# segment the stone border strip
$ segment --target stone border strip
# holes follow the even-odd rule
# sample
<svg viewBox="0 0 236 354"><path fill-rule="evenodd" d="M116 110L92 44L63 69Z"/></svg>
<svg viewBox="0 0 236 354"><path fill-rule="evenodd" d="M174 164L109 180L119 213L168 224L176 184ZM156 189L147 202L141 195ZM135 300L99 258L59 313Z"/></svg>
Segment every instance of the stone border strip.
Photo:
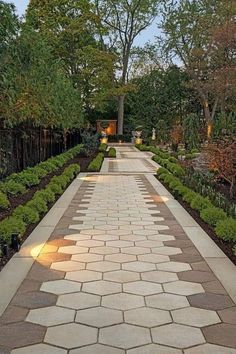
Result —
<svg viewBox="0 0 236 354"><path fill-rule="evenodd" d="M19 253L15 254L3 269L0 274L0 283L5 285L1 287L0 306L0 318L7 307L32 266L36 257L37 257L54 230L59 221L67 209L83 181L83 178L88 174L81 173L71 184L62 195L25 241Z"/></svg>
<svg viewBox="0 0 236 354"><path fill-rule="evenodd" d="M150 182L153 187L157 192L165 204L170 210L181 226L189 238L193 243L207 263L213 272L223 285L234 302L236 303L236 268L227 256L221 250L200 226L178 202L154 176L149 174L145 174L146 179Z"/></svg>

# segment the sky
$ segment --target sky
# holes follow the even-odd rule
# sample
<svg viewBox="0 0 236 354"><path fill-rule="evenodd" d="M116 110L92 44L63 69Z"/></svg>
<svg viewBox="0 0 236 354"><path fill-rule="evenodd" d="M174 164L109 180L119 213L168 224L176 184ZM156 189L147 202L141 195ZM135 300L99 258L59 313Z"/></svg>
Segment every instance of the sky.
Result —
<svg viewBox="0 0 236 354"><path fill-rule="evenodd" d="M157 33L157 27L155 23L153 23L153 25L149 27L149 28L142 32L136 40L135 45L140 46L142 46L149 41L153 42L155 40L155 36ZM24 14L29 2L29 0L8 0L5 2L10 2L15 4L17 11L20 16Z"/></svg>

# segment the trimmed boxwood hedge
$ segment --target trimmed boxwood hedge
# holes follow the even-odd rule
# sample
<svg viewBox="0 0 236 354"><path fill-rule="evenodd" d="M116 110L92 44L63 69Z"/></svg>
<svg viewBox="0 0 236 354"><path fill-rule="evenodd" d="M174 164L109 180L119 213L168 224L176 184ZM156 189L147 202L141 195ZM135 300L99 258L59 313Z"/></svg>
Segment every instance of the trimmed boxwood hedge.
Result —
<svg viewBox="0 0 236 354"><path fill-rule="evenodd" d="M100 152L90 163L88 167L88 171L91 172L99 172L101 168L102 164L104 160L104 154Z"/></svg>
<svg viewBox="0 0 236 354"><path fill-rule="evenodd" d="M108 157L112 158L116 158L116 149L112 147L111 147L108 152Z"/></svg>

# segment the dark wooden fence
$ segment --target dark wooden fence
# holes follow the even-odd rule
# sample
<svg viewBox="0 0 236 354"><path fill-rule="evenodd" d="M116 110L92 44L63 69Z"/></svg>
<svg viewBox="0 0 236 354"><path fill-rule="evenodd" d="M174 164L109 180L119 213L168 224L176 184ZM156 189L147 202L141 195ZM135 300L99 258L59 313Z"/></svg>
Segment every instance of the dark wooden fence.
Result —
<svg viewBox="0 0 236 354"><path fill-rule="evenodd" d="M76 145L81 143L81 136L79 130L74 130L67 133L66 138L62 130L26 127L22 128L18 128L8 129L0 129L0 179L2 179L6 176L14 172L18 172L30 166L34 166L36 164L60 153Z"/></svg>

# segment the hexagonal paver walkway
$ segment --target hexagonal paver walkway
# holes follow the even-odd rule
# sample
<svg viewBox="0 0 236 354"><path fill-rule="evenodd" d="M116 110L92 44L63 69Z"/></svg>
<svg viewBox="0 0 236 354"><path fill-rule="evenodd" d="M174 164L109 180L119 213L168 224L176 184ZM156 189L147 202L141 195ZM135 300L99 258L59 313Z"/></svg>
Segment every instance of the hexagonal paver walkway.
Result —
<svg viewBox="0 0 236 354"><path fill-rule="evenodd" d="M236 354L236 306L216 276L211 270L182 227L160 196L163 191L158 192L148 177L153 175L156 168L149 153L139 152L132 146L119 146L117 150L117 159L106 159L100 174L87 174L65 213L56 226L49 239L13 298L0 320L0 353L27 354L203 354Z"/></svg>

